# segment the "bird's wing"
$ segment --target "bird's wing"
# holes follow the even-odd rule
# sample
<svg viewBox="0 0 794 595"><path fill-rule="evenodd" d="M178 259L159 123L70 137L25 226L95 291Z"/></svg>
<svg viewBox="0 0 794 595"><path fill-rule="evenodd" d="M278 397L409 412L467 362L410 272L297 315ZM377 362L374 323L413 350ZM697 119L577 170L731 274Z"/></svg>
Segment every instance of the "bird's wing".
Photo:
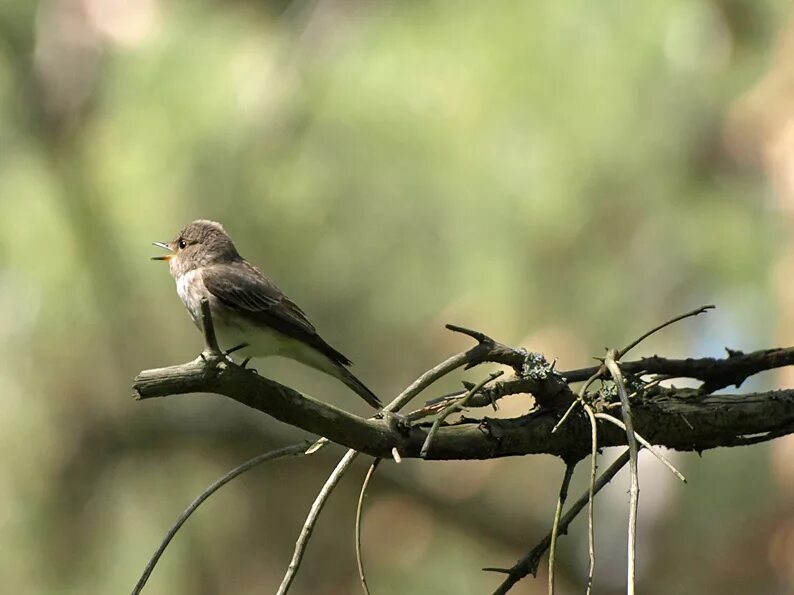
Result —
<svg viewBox="0 0 794 595"><path fill-rule="evenodd" d="M203 269L202 278L206 289L226 306L260 323L317 349L335 362L344 365L350 365L350 360L332 347L321 338L300 307L283 294L280 289L257 269L243 260L232 265L224 264L210 266Z"/></svg>

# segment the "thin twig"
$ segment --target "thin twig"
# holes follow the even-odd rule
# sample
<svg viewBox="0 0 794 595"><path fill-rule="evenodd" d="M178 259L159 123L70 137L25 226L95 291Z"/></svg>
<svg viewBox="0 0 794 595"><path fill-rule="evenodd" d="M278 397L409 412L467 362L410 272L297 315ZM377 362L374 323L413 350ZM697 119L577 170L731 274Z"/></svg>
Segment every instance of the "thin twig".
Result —
<svg viewBox="0 0 794 595"><path fill-rule="evenodd" d="M687 481L685 477L670 461L659 452L644 438L637 432L635 430L635 439L641 444L657 458L661 462L679 479L686 484ZM595 417L601 419L605 420L621 428L624 432L627 431L625 424L613 416L605 413L595 413Z"/></svg>
<svg viewBox="0 0 794 595"><path fill-rule="evenodd" d="M663 381L669 379L665 377L661 377L659 378L655 378L648 382L644 383L640 389L631 393L628 397L630 401L635 398L642 393L644 394L652 388L656 387ZM606 404L603 408L606 409L620 408L622 405L620 401Z"/></svg>
<svg viewBox="0 0 794 595"><path fill-rule="evenodd" d="M303 456L306 446L306 442L301 443L275 450L262 454L249 460L238 466L212 484L199 495L177 519L175 523L169 530L158 548L148 562L141 576L133 590L131 595L138 595L143 589L160 558L173 538L182 526L197 508L213 494L230 481L241 474L262 463L289 456Z"/></svg>
<svg viewBox="0 0 794 595"><path fill-rule="evenodd" d="M349 469L359 452L350 449L336 466L321 489L311 507L296 543L294 553L284 577L277 591L277 595L285 595L292 584L305 552L306 547L313 531L317 518L332 492L344 474Z"/></svg>
<svg viewBox="0 0 794 595"><path fill-rule="evenodd" d="M575 467L576 463L566 463L565 473L560 488L554 518L551 535L549 556L548 591L549 595L554 595L556 548L557 540L559 533L560 523L563 507L567 498L568 490Z"/></svg>
<svg viewBox="0 0 794 595"><path fill-rule="evenodd" d="M479 391L489 382L502 375L504 371L498 371L491 374L480 382L475 385L460 399L449 406L441 412L434 422L422 446L420 453L420 458L426 458L431 444L441 425L449 415L464 408L473 395Z"/></svg>
<svg viewBox="0 0 794 595"><path fill-rule="evenodd" d="M693 317L712 309L716 309L716 305L705 305L691 311L675 317L655 327L642 335L621 350L616 353L615 359L620 359L629 351L653 334L679 321L689 317Z"/></svg>
<svg viewBox="0 0 794 595"><path fill-rule="evenodd" d="M499 568L483 568L484 571L503 573L508 575L500 586L494 591L494 595L504 595L520 580L529 574L536 574L539 561L551 544L551 533L549 533L530 551L517 561L515 565L509 569ZM616 459L596 481L593 494L597 494L626 464L631 458L627 449L621 456ZM559 527L559 534L565 534L570 524L588 503L590 495L588 490L576 501L562 518Z"/></svg>
<svg viewBox="0 0 794 595"><path fill-rule="evenodd" d="M584 395L586 391L594 381L595 382L604 372L602 365L595 373L590 376L581 388L577 396L577 399L571 403L564 414L552 429L552 433L556 432L568 418L577 404L584 404Z"/></svg>
<svg viewBox="0 0 794 595"><path fill-rule="evenodd" d="M638 450L636 436L634 429L628 397L621 371L616 361L616 354L615 350L608 350L605 360L605 365L609 371L617 387L622 407L622 413L630 456L630 498L628 538L627 583L627 595L634 595L635 589L636 543L637 521L639 492L638 469Z"/></svg>
<svg viewBox="0 0 794 595"><path fill-rule="evenodd" d="M414 398L431 385L440 379L456 369L464 366L471 361L472 350L459 353L451 357L424 373L403 391L391 402L384 409L385 411L396 412L400 410Z"/></svg>
<svg viewBox="0 0 794 595"><path fill-rule="evenodd" d="M597 423L592 408L587 404L583 404L584 410L588 417L591 427L591 468L588 495L588 544L589 558L588 579L586 595L590 595L593 583L595 562L595 544L594 521L594 491L597 466L598 447L597 430Z"/></svg>
<svg viewBox="0 0 794 595"><path fill-rule="evenodd" d="M362 588L366 595L370 595L364 568L361 546L361 523L363 504L365 494L371 479L381 459L377 458L373 461L366 475L360 492L356 510L355 525L355 549L359 576Z"/></svg>

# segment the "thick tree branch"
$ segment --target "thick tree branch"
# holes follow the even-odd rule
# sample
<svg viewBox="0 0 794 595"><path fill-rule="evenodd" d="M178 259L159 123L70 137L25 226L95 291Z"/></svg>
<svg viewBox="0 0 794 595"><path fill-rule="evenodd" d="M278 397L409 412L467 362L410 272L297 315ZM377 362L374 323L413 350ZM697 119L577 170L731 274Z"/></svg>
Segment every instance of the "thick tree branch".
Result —
<svg viewBox="0 0 794 595"><path fill-rule="evenodd" d="M137 397L141 399L187 393L208 392L223 395L263 412L279 420L375 457L390 457L395 446L403 457L418 457L429 428L422 426L408 428L380 419L363 419L225 361L199 358L186 364L141 372L134 384ZM695 389L663 389L656 387L652 395L645 395L633 405L635 429L651 443L676 449L700 451L720 446L737 446L794 432L794 390L787 390L735 395L702 395ZM440 428L428 457L434 459L482 459L516 455L545 453L573 459L589 454L589 425L583 415L575 415L555 433L550 433L559 416L559 409L542 409L514 419L465 420ZM625 433L605 422L599 422L600 446L626 445Z"/></svg>
<svg viewBox="0 0 794 595"><path fill-rule="evenodd" d="M754 373L794 363L794 348L779 348L750 353L728 352L728 357L674 360L656 357L620 364L624 374L650 373L701 379L705 384L698 389L665 389L647 384L631 405L637 432L653 444L681 450L704 450L715 447L743 445L794 432L794 390L742 395L706 395L709 389L740 383ZM537 403L536 410L515 419L463 419L453 424L439 426L428 459L485 459L505 456L546 453L556 455L571 463L589 455L590 431L588 420L581 411L555 432L550 432L576 397L567 383L593 376L598 367L559 374L542 355L502 345L480 332L449 324L448 329L473 337L479 344L428 371L384 409L394 412L440 376L463 364L468 368L484 362L496 362L512 367L517 378L474 391L466 400L469 408L492 403L498 397L519 392L531 392ZM394 449L404 457L418 457L430 431L427 425L412 425L388 413L377 419L363 419L238 366L219 352L207 303L202 304L205 350L196 360L180 365L144 371L135 379L134 390L139 399L198 392L222 394L284 422L360 452L381 458L391 456ZM602 421L598 421L601 447L626 444L626 433ZM592 405L595 412L611 406L608 401Z"/></svg>

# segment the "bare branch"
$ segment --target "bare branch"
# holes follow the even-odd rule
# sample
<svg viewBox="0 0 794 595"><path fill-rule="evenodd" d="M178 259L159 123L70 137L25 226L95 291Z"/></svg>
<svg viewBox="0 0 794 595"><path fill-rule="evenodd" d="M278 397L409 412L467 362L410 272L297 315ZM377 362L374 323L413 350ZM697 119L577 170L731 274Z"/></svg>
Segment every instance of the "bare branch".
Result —
<svg viewBox="0 0 794 595"><path fill-rule="evenodd" d="M686 483L686 479L668 459L651 446L652 445L639 434L635 431L635 439L641 444L661 462L680 480L684 483ZM625 424L613 416L605 413L595 413L594 417L605 420L619 427L627 432Z"/></svg>
<svg viewBox="0 0 794 595"><path fill-rule="evenodd" d="M365 595L370 595L365 573L361 545L361 522L364 497L371 479L381 459L376 458L373 461L366 475L360 492L356 510L355 525L355 549L360 581Z"/></svg>
<svg viewBox="0 0 794 595"><path fill-rule="evenodd" d="M512 567L508 569L500 568L486 568L482 570L487 571L503 573L508 575L501 585L494 591L494 595L504 595L520 580L530 574L536 574L541 557L548 550L551 543L551 533L549 533L529 552ZM629 454L627 450L597 479L592 494L597 494L626 464L629 460ZM589 489L576 501L562 518L559 527L559 534L566 534L570 524L587 504L590 498Z"/></svg>
<svg viewBox="0 0 794 595"><path fill-rule="evenodd" d="M605 365L609 371L617 387L622 407L622 415L629 448L630 460L630 499L628 533L627 587L627 595L633 595L635 591L636 541L639 490L638 471L638 448L628 396L625 386L622 373L616 361L617 353L613 350L608 350L605 360Z"/></svg>
<svg viewBox="0 0 794 595"><path fill-rule="evenodd" d="M262 463L289 456L302 456L306 448L307 442L302 442L297 444L268 452L248 460L225 475L212 484L193 501L177 519L175 523L169 530L158 548L147 563L142 575L133 590L131 595L138 595L144 587L160 558L173 538L182 526L197 508L213 494L230 481L241 474Z"/></svg>
<svg viewBox="0 0 794 595"><path fill-rule="evenodd" d="M560 487L553 523L550 542L549 561L548 591L549 595L554 595L555 585L555 572L556 544L559 533L561 516L563 507L567 498L568 490L576 464L575 462L566 464L564 476Z"/></svg>
<svg viewBox="0 0 794 595"><path fill-rule="evenodd" d="M349 468L359 453L355 451L348 451L335 468L318 494L309 512L297 541L294 552L286 573L276 595L285 595L292 584L304 555L306 547L313 531L316 521L330 495L344 474Z"/></svg>
<svg viewBox="0 0 794 595"><path fill-rule="evenodd" d="M675 378L689 378L703 381L701 392L708 393L733 385L738 387L749 377L762 372L794 364L794 347L758 350L747 354L737 351L730 351L727 358L698 358L672 359L655 356L633 361L620 363L624 373L639 374L659 374ZM577 382L585 380L598 370L599 366L594 366L559 373L569 382Z"/></svg>
<svg viewBox="0 0 794 595"><path fill-rule="evenodd" d="M584 404L584 396L587 390L591 385L594 382L600 377L603 371L600 367L593 375L592 374L583 385L580 390L575 401L573 401L560 419L552 429L552 433L555 433L563 424L568 418L575 408L576 404Z"/></svg>
<svg viewBox="0 0 794 595"><path fill-rule="evenodd" d="M198 358L186 364L142 373L134 384L140 398L190 393L211 392L226 396L312 434L325 436L334 442L376 457L390 457L395 446L403 458L418 457L429 428L422 425L402 428L383 419L366 420L227 362L210 363ZM636 430L652 444L685 451L703 451L714 447L745 445L749 437L767 434L767 439L794 432L794 390L739 394L702 395L691 389L668 389L657 387L652 394L645 394L633 410ZM440 428L428 457L434 459L483 459L526 454L547 454L570 456L572 448L583 457L590 453L588 441L579 439L588 434L587 420L573 417L556 433L550 434L557 420L552 412L541 409L514 419L466 420ZM602 428L601 446L626 445L625 432Z"/></svg>
<svg viewBox="0 0 794 595"><path fill-rule="evenodd" d="M709 310L716 308L716 305L705 305L691 311L675 317L657 326L643 334L621 350L617 352L616 359L621 359L629 351L646 339L655 333L677 322L690 317L696 316Z"/></svg>
<svg viewBox="0 0 794 595"><path fill-rule="evenodd" d="M589 556L588 579L586 594L590 595L594 578L595 556L594 512L595 481L596 477L598 452L598 436L596 419L591 407L585 403L583 407L591 426L591 465L588 495L588 548Z"/></svg>

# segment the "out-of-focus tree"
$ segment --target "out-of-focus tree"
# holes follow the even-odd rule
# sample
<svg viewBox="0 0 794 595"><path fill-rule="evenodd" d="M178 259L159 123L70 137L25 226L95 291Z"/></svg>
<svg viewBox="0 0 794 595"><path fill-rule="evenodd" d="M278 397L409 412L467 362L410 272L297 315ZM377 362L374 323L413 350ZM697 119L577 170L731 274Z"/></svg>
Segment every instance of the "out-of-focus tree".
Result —
<svg viewBox="0 0 794 595"><path fill-rule="evenodd" d="M789 2L710 0L503 3L318 1L311 3L7 0L0 5L0 388L5 410L0 422L1 575L22 592L117 592L128 589L168 523L202 486L239 460L294 437L292 432L219 400L134 404L129 381L139 369L190 358L201 346L164 270L149 262L149 242L168 238L187 221L201 216L223 221L247 257L259 264L305 307L324 334L357 362L356 372L385 398L458 344L442 323L469 324L507 342L558 356L570 368L660 320L704 302L719 303L717 315L652 339L646 350L714 355L724 345L746 349L788 340L788 243L792 143ZM512 559L545 528L560 470L549 460L521 460L475 463L407 463L376 480L365 520L371 584L377 593L406 593L406 575L432 593L486 593L495 579L471 569ZM643 593L763 592L792 586L790 440L773 446L684 458L691 484L682 490L650 466L641 529ZM266 591L278 582L307 504L326 473L329 457L295 472L288 462L233 483L186 528L151 582L151 593L238 593ZM355 484L338 493L317 531L294 592L350 593L357 587L351 549L338 545L351 524ZM341 388L309 371L276 361L256 365L261 372L346 407L359 407ZM599 584L621 589L624 532L600 545ZM586 550L573 536L562 555L574 586L586 570ZM620 485L598 510L603 519L624 518ZM506 400L505 415L527 410L525 399ZM545 588L540 581L520 586L527 593Z"/></svg>

